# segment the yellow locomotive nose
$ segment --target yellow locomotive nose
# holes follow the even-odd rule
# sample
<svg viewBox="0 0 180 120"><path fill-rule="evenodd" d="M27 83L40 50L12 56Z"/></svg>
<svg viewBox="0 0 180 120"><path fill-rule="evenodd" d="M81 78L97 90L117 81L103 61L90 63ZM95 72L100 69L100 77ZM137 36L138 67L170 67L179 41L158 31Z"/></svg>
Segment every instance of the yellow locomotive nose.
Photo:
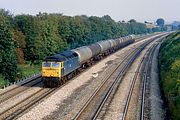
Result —
<svg viewBox="0 0 180 120"><path fill-rule="evenodd" d="M60 77L60 63L50 62L44 62L42 66L42 77Z"/></svg>
<svg viewBox="0 0 180 120"><path fill-rule="evenodd" d="M60 69L44 69L42 73L42 76L45 77L60 77L59 70Z"/></svg>

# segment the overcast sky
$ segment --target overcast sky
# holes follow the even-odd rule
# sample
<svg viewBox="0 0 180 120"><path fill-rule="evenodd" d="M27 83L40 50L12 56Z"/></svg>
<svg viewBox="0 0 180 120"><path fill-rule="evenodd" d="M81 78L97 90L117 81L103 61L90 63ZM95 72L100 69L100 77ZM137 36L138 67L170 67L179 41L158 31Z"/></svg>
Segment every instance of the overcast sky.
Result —
<svg viewBox="0 0 180 120"><path fill-rule="evenodd" d="M68 15L72 16L77 15L97 16L110 15L114 20L119 21L124 20L126 21L132 18L142 22L146 20L149 21L154 21L158 18L164 18L165 20L170 22L176 20L180 21L180 0L0 0L0 8L4 8L14 14L21 14L23 13L28 14L32 14L34 15L40 12L55 13L63 13L64 15Z"/></svg>

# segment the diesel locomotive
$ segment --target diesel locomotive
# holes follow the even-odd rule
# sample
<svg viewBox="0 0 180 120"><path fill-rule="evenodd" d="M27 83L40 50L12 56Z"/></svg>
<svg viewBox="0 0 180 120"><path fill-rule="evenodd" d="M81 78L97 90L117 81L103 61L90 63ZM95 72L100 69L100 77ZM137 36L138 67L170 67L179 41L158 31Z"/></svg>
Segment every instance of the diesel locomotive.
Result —
<svg viewBox="0 0 180 120"><path fill-rule="evenodd" d="M42 80L45 86L48 87L57 87L62 84L66 82L69 78L70 79L77 74L80 70L92 65L93 62L98 60L108 55L113 52L117 51L117 50L134 42L134 35L129 35L129 36L118 38L117 39L105 40L86 46L81 47L71 50L64 51L54 55L46 57L44 62L42 64Z"/></svg>

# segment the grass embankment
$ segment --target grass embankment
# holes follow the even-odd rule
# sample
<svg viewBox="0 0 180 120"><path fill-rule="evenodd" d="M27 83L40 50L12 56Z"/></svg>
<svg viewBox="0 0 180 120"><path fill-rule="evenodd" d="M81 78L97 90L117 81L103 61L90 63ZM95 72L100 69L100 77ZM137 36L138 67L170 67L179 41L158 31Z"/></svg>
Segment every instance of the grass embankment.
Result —
<svg viewBox="0 0 180 120"><path fill-rule="evenodd" d="M17 74L17 79L21 79L25 77L28 77L34 74L36 74L40 72L41 66L39 65L31 65L27 64L29 65L18 65L18 70L19 72Z"/></svg>
<svg viewBox="0 0 180 120"><path fill-rule="evenodd" d="M168 36L161 46L159 64L160 62L160 75L163 89L165 97L166 98L170 114L170 118L174 120L180 120L180 31L179 31Z"/></svg>
<svg viewBox="0 0 180 120"><path fill-rule="evenodd" d="M9 84L9 81L4 79L4 78L0 73L0 88L1 88L5 85Z"/></svg>
<svg viewBox="0 0 180 120"><path fill-rule="evenodd" d="M19 79L23 79L23 78L31 76L31 75L39 73L41 68L41 65L35 65L26 64L22 65L18 65L18 70L16 79L19 80ZM0 73L0 88L1 88L5 85L6 85L10 83L9 81L4 79L4 78Z"/></svg>

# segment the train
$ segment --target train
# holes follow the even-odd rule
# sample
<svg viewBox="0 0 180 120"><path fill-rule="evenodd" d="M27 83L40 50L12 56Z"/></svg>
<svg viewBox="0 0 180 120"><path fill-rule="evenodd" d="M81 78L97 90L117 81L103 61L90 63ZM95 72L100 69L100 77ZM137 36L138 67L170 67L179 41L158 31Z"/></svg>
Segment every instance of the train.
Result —
<svg viewBox="0 0 180 120"><path fill-rule="evenodd" d="M81 71L86 68L90 66L95 62L112 53L134 42L135 42L135 37L134 35L130 35L128 36L122 37L114 39L104 40L87 46L83 46L75 49L69 50L64 51L51 56L47 56L43 62L42 63L42 80L45 87L57 87L63 84L68 80L75 76L76 75Z"/></svg>

